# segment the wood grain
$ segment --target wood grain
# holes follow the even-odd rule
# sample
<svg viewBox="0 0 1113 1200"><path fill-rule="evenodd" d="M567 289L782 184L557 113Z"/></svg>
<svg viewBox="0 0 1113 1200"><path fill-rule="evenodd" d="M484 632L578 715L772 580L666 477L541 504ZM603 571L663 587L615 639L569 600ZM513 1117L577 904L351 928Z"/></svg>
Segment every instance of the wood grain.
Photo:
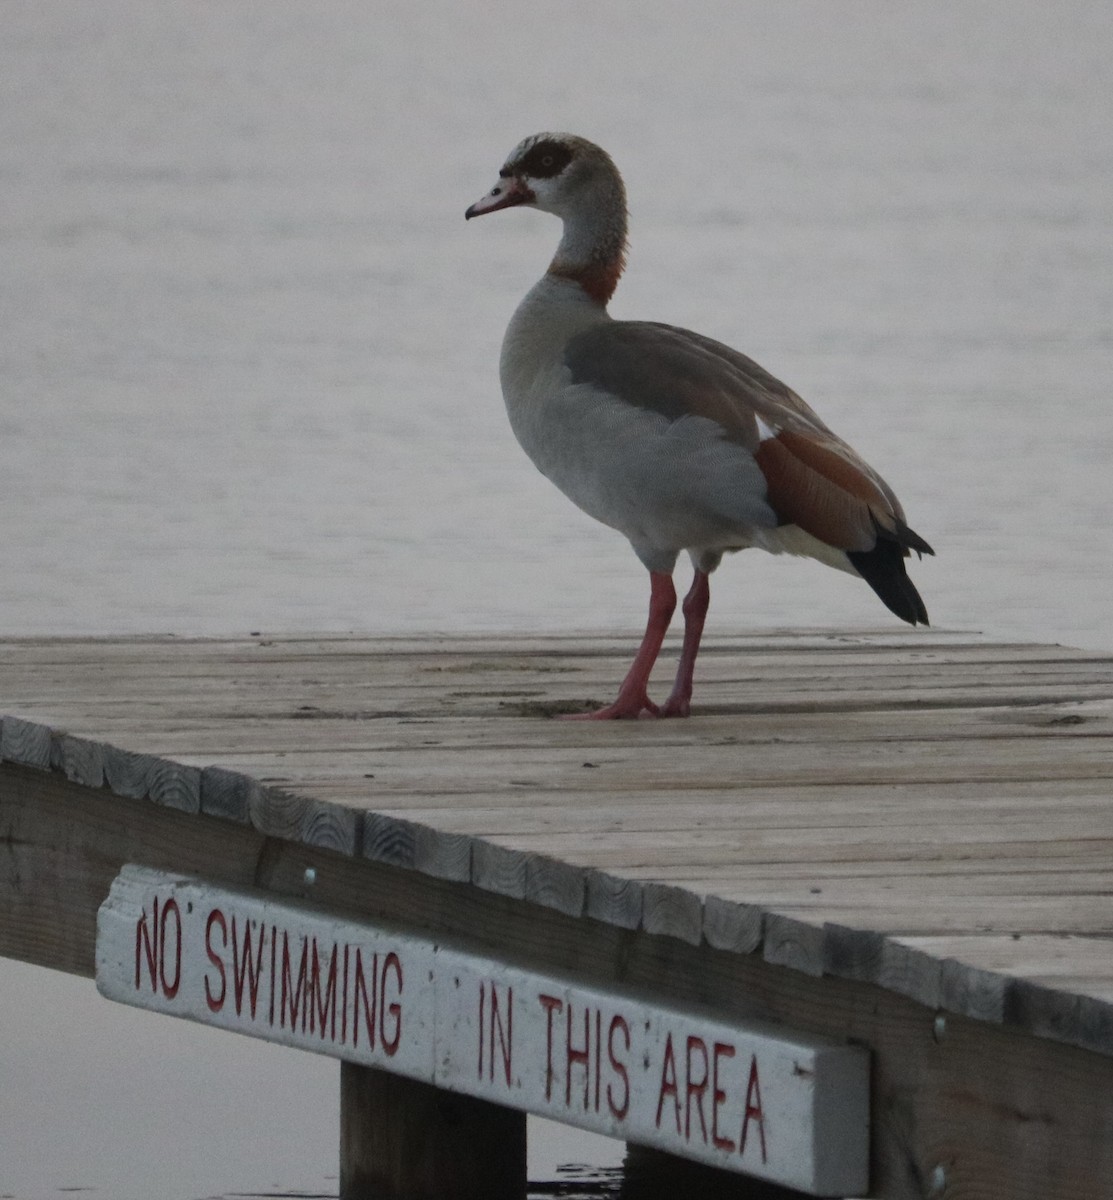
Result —
<svg viewBox="0 0 1113 1200"><path fill-rule="evenodd" d="M4 764L0 774L0 951L87 974L92 972L92 926L98 906L125 858L232 884L253 884L281 896L306 897L306 868L314 869L313 900L331 911L364 915L472 942L509 963L533 964L587 978L612 978L666 1000L869 1045L874 1059L871 1196L891 1200L923 1200L936 1167L945 1167L947 1194L992 1200L1109 1199L1113 1177L1113 1144L1108 1137L1108 1097L1113 1089L1113 1057L1022 1032L1018 1014L1008 1010L1028 1001L1011 990L1002 1025L949 1014L941 1026L934 1011L874 983L808 974L766 961L760 953L734 953L570 916L472 886L424 877L416 872L291 841L267 839L249 826L200 814L194 815L71 783L58 773ZM1006 948L998 943L983 948L987 962Z"/></svg>
<svg viewBox="0 0 1113 1200"><path fill-rule="evenodd" d="M526 1115L480 1099L447 1093L431 1085L344 1061L341 1066L340 1193L347 1200L519 1200L526 1192Z"/></svg>
<svg viewBox="0 0 1113 1200"><path fill-rule="evenodd" d="M556 707L605 698L625 668L632 640L617 636L373 638L340 635L227 639L13 639L0 645L0 758L112 794L237 826L259 838L262 878L279 843L310 846L474 888L545 911L765 961L815 979L870 983L917 1002L1111 1054L1113 925L1113 658L1056 646L1004 645L935 630L920 633L775 633L718 637L701 658L698 712L689 722L584 723L547 719Z"/></svg>

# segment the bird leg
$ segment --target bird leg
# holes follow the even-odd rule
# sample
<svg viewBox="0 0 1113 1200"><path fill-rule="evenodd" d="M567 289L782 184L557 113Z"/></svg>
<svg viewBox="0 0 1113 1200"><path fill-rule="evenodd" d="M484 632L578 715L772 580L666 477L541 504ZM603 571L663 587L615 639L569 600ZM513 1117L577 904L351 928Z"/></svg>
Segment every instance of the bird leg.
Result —
<svg viewBox="0 0 1113 1200"><path fill-rule="evenodd" d="M684 641L673 690L659 712L660 717L689 716L695 662L710 601L709 575L697 568L692 585L683 602L682 609L685 621Z"/></svg>
<svg viewBox="0 0 1113 1200"><path fill-rule="evenodd" d="M676 605L676 594L671 575L661 572L650 572L651 594L648 621L641 645L613 703L594 712L582 714L571 714L571 719L594 719L637 718L643 711L653 716L659 715L658 707L648 698L647 689L649 677L659 653Z"/></svg>

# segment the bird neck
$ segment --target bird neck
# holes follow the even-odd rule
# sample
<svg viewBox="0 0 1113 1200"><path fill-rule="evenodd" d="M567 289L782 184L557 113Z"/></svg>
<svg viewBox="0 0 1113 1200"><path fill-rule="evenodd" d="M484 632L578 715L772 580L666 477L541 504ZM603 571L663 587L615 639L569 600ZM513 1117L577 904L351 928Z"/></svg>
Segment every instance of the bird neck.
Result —
<svg viewBox="0 0 1113 1200"><path fill-rule="evenodd" d="M627 218L624 189L620 178L616 178L596 185L582 204L564 217L563 236L548 270L549 275L572 280L598 305L605 307L614 293L625 265Z"/></svg>

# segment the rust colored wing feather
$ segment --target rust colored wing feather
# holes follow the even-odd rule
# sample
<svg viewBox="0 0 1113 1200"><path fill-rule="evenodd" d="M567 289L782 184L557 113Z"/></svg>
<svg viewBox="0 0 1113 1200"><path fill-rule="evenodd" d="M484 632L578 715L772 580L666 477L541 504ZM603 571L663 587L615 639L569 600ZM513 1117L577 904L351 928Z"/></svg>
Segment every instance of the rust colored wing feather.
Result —
<svg viewBox="0 0 1113 1200"><path fill-rule="evenodd" d="M784 523L793 523L831 546L848 551L870 550L879 536L884 536L920 554L933 553L931 547L905 524L903 510L886 483L837 438L822 439L784 429L775 437L763 439L754 454L767 481L769 503Z"/></svg>
<svg viewBox="0 0 1113 1200"><path fill-rule="evenodd" d="M903 564L910 551L933 554L931 546L905 524L902 511L880 479L854 461L853 452L840 441L824 442L783 429L779 435L762 440L754 454L768 485L768 502L784 523L792 523L823 542L845 552L850 563L894 614L912 624L928 624L928 613Z"/></svg>
<svg viewBox="0 0 1113 1200"><path fill-rule="evenodd" d="M795 525L828 546L845 552L851 564L895 613L914 624L928 620L923 604L906 574L903 561L911 550L931 554L931 547L906 525L902 508L886 482L824 424L803 399L751 359L723 343L674 326L657 323L616 321L597 325L569 339L564 357L573 382L593 385L637 408L659 413L673 422L693 415L715 421L724 437L748 448L767 482L767 501L783 525Z"/></svg>
<svg viewBox="0 0 1113 1200"><path fill-rule="evenodd" d="M769 503L782 523L796 525L828 545L846 551L872 549L876 539L876 525L891 525L894 514L888 498L872 478L854 464L846 455L802 434L783 429L777 436L764 439L756 448L755 458L767 482Z"/></svg>

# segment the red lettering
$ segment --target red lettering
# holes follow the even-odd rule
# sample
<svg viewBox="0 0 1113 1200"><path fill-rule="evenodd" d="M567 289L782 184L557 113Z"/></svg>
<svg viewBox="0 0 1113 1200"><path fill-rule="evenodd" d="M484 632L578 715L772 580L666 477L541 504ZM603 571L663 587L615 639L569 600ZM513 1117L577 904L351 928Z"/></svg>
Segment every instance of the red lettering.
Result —
<svg viewBox="0 0 1113 1200"><path fill-rule="evenodd" d="M573 1007L569 1002L566 1013L566 1094L565 1099L566 1107L570 1105L573 1065L581 1062L584 1066L584 1093L583 1106L586 1111L589 1107L589 1090L590 1076L589 1072L590 1050L590 1008L584 1008L584 1043L582 1048L574 1047L572 1035Z"/></svg>
<svg viewBox="0 0 1113 1200"><path fill-rule="evenodd" d="M379 990L378 982L379 972L378 954L374 953L372 961L372 984L369 990L364 973L361 949L356 947L354 983L353 1044L358 1047L359 1031L360 1001L361 992L363 999L362 1010L370 1048L373 1052L376 1045L376 1027Z"/></svg>
<svg viewBox="0 0 1113 1200"><path fill-rule="evenodd" d="M602 1050L601 1027L601 1010L597 1008L595 1012L595 1043L594 1066L594 1111L598 1112L600 1107Z"/></svg>
<svg viewBox="0 0 1113 1200"><path fill-rule="evenodd" d="M291 1031L295 1031L300 1014L302 1032L304 1032L307 1020L308 998L306 991L309 965L309 939L303 934L301 938L302 949L296 983L292 974L292 963L289 950L289 934L284 929L283 937L280 1015L280 1027L285 1028L287 1014L289 1018Z"/></svg>
<svg viewBox="0 0 1113 1200"><path fill-rule="evenodd" d="M232 919L233 977L235 1008L237 1016L242 1015L245 982L247 986L251 1020L255 1018L259 986L261 980L265 930L261 923L258 927L258 941L254 962L252 958L252 936L251 927L254 922L249 919L244 922L243 953L241 958L237 921L234 914ZM272 1011L273 1007L273 993L272 989Z"/></svg>
<svg viewBox="0 0 1113 1200"><path fill-rule="evenodd" d="M141 971L141 964L145 956L153 993L158 991L158 964L159 936L158 931L159 901L157 895L153 899L153 917L149 926L145 908L136 926L135 971L135 989L140 989Z"/></svg>
<svg viewBox="0 0 1113 1200"><path fill-rule="evenodd" d="M182 925L179 907L175 899L171 898L164 905L160 923L159 973L162 989L168 1000L175 997L179 989L181 977L182 937ZM172 911L175 922L175 972L173 984L169 983L166 976L166 963L167 921Z"/></svg>
<svg viewBox="0 0 1113 1200"><path fill-rule="evenodd" d="M746 1097L745 1111L741 1128L738 1153L742 1155L745 1151L750 1122L753 1120L757 1125L760 1136L761 1156L763 1164L767 1161L766 1136L756 1055L753 1055L751 1062Z"/></svg>
<svg viewBox="0 0 1113 1200"><path fill-rule="evenodd" d="M686 1040L686 1061L685 1140L691 1140L691 1130L692 1096L696 1095L696 1109L699 1119L702 1142L707 1143L707 1133L703 1108L703 1099L709 1082L709 1062L706 1046L702 1039L690 1034ZM702 1062L702 1074L699 1080L694 1079L693 1073L694 1053L697 1049Z"/></svg>
<svg viewBox="0 0 1113 1200"><path fill-rule="evenodd" d="M513 987L507 987L505 1004L506 1014L506 1024L504 1028L500 1012L498 986L492 980L491 989L491 1013L490 1044L491 1048L490 1077L493 1082L495 1069L494 1058L497 1040L502 1060L503 1073L507 1087L511 1086L512 1058L513 1005Z"/></svg>
<svg viewBox="0 0 1113 1200"><path fill-rule="evenodd" d="M720 1107L726 1099L726 1091L720 1087L719 1058L734 1058L736 1048L730 1044L716 1042L713 1047L712 1062L712 1086L713 1090L712 1111L712 1142L718 1149L734 1151L735 1141L720 1135L718 1123Z"/></svg>
<svg viewBox="0 0 1113 1200"><path fill-rule="evenodd" d="M486 1026L485 1014L486 986L484 981L480 981L479 999L478 1044L477 1076L481 1081L483 1077L484 1057L484 1042ZM493 1075L493 1063L491 1070Z"/></svg>
<svg viewBox="0 0 1113 1200"><path fill-rule="evenodd" d="M396 1001L387 1006L386 1002L387 972L392 968L396 978L399 997L403 989L403 976L402 967L398 954L392 951L387 954L383 964L380 1015L382 1023L380 1030L383 1049L388 1056L393 1056L399 1047L401 1035L401 1005ZM388 1012L394 1020L394 1028L392 1036L388 1037L386 1030L386 1016Z"/></svg>
<svg viewBox="0 0 1113 1200"><path fill-rule="evenodd" d="M276 990L276 959L277 937L276 927L272 923L271 938L270 988L269 1020L270 1026L274 1025L274 1017Z"/></svg>
<svg viewBox="0 0 1113 1200"><path fill-rule="evenodd" d="M560 1012L563 1008L563 1003L559 998L541 993L538 1000L546 1010L547 1018L546 1084L546 1101L551 1100L552 1086L554 1077L553 1062L553 1021L555 1012Z"/></svg>
<svg viewBox="0 0 1113 1200"><path fill-rule="evenodd" d="M673 1098L676 1132L679 1137L681 1131L680 1110L675 1057L671 1033L667 1034L656 1117L656 1127L660 1129L664 1101L667 1094Z"/></svg>
<svg viewBox="0 0 1113 1200"><path fill-rule="evenodd" d="M223 959L214 950L212 939L213 926L219 926L222 936L222 948L227 949L228 928L223 914L218 908L210 911L206 924L206 950L209 960L218 969L220 988L219 996L214 996L207 971L204 980L206 1002L210 1011L217 1012L223 1007L226 994L226 975Z"/></svg>
<svg viewBox="0 0 1113 1200"><path fill-rule="evenodd" d="M315 1018L322 1039L328 1034L333 1042L336 1037L336 1009L337 987L338 947L334 941L331 953L324 995L321 989L321 972L316 938L313 938L310 986L311 1003L310 1008L310 1026L312 1031Z"/></svg>
<svg viewBox="0 0 1113 1200"><path fill-rule="evenodd" d="M349 964L349 946L346 942L344 948L343 993L341 1010L342 1016L342 1031L341 1040L344 1045L347 1041L348 998Z"/></svg>
<svg viewBox="0 0 1113 1200"><path fill-rule="evenodd" d="M616 1104L612 1088L612 1084L608 1083L606 1091L608 1105L613 1116L620 1120L624 1119L629 1110L630 1097L629 1078L626 1066L615 1053L615 1035L617 1030L621 1030L625 1041L625 1051L629 1052L631 1044L630 1027L623 1016L616 1014L611 1019L608 1034L608 1056L614 1072L621 1077L623 1088L623 1096L621 1104Z"/></svg>
<svg viewBox="0 0 1113 1200"><path fill-rule="evenodd" d="M135 986L138 991L141 985L142 966L145 959L153 992L157 993L160 988L169 1000L178 993L181 979L182 927L180 911L176 901L172 898L164 904L160 916L158 896L153 897L153 913L149 922L145 909L136 925L135 974ZM172 983L167 977L167 923L172 914L174 919L174 975Z"/></svg>

